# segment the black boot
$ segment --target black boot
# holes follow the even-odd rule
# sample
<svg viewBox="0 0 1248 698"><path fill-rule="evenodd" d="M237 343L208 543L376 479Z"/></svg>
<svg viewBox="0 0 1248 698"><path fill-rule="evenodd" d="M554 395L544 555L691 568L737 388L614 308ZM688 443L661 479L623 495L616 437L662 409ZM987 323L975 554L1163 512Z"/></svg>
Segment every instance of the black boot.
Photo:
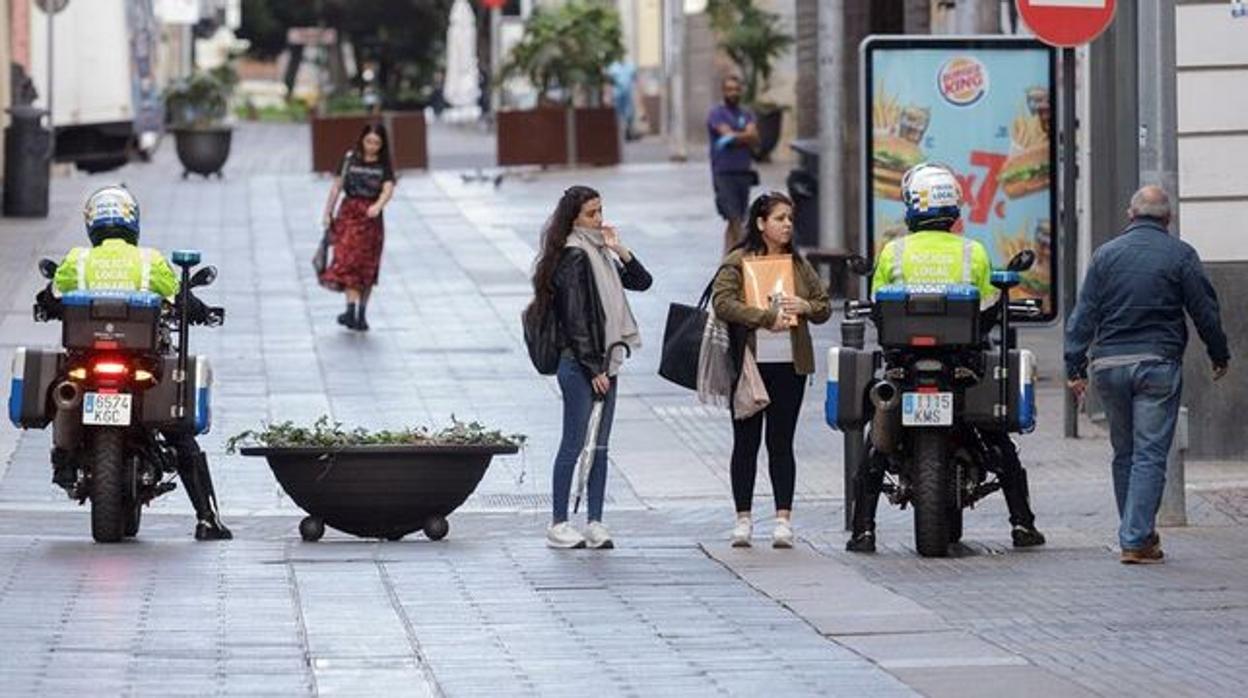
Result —
<svg viewBox="0 0 1248 698"><path fill-rule="evenodd" d="M71 452L65 449L53 447L51 454L51 460L53 467L53 483L69 491L73 489L77 482L77 470L73 464Z"/></svg>
<svg viewBox="0 0 1248 698"><path fill-rule="evenodd" d="M357 313L357 307L355 303L347 303L346 311L337 317L337 322L341 325L350 329L357 329L356 323Z"/></svg>
<svg viewBox="0 0 1248 698"><path fill-rule="evenodd" d="M190 436L181 436L175 446L177 453L177 470L198 519L195 531L195 538L200 541L211 540L232 540L232 532L221 522L217 507L217 503L206 456Z"/></svg>
<svg viewBox="0 0 1248 698"><path fill-rule="evenodd" d="M1013 546L1017 548L1031 547L1044 545L1046 542L1044 535L1033 526L1029 526L1017 525L1012 528L1011 535Z"/></svg>
<svg viewBox="0 0 1248 698"><path fill-rule="evenodd" d="M362 301L358 306L358 309L354 329L361 331L369 331L369 326L366 320L366 310L367 304Z"/></svg>
<svg viewBox="0 0 1248 698"><path fill-rule="evenodd" d="M853 534L846 544L846 550L850 552L867 553L872 553L876 552L876 545L875 532L872 530L868 530Z"/></svg>

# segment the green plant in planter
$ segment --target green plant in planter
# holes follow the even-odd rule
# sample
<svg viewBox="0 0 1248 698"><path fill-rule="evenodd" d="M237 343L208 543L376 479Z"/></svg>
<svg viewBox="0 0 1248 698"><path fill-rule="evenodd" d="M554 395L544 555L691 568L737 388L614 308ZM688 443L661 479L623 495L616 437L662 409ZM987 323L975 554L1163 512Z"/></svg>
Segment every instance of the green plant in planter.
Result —
<svg viewBox="0 0 1248 698"><path fill-rule="evenodd" d="M526 20L524 38L512 48L500 72L499 82L518 76L527 78L539 92L540 99L570 106L578 92L586 96L591 104L599 104L607 66L624 57L620 17L614 6L601 0L571 0L557 7L540 7ZM557 90L560 96L553 100L551 94Z"/></svg>
<svg viewBox="0 0 1248 698"><path fill-rule="evenodd" d="M707 8L711 26L718 37L718 45L737 65L741 71L743 83L743 102L758 112L764 113L780 109L776 104L759 102L759 95L766 91L775 63L795 42L795 38L782 29L780 15L758 8L752 0L708 0Z"/></svg>
<svg viewBox="0 0 1248 698"><path fill-rule="evenodd" d="M256 446L274 448L308 446L312 447L335 448L354 446L441 445L477 445L520 446L527 438L521 434L506 434L497 430L490 430L478 422L461 422L451 415L451 425L435 431L425 427L411 427L399 430L370 431L360 427L348 429L340 422L331 421L328 416L322 415L310 426L301 426L289 421L277 423L265 423L260 430L246 430L228 439L226 446L227 453L235 453L239 447Z"/></svg>
<svg viewBox="0 0 1248 698"><path fill-rule="evenodd" d="M167 121L173 129L202 129L220 125L228 114L228 103L231 87L220 74L197 72L189 77L171 84L164 94Z"/></svg>

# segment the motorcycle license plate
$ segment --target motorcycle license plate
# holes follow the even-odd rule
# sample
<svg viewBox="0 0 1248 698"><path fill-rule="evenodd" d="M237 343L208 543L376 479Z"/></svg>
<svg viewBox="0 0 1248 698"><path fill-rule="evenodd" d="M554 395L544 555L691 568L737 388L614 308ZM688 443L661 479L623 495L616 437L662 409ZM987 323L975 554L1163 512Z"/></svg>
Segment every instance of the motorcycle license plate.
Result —
<svg viewBox="0 0 1248 698"><path fill-rule="evenodd" d="M953 426L953 392L938 392L936 393L904 393L902 397L902 426Z"/></svg>
<svg viewBox="0 0 1248 698"><path fill-rule="evenodd" d="M87 392L84 397L82 421L83 425L102 426L129 426L131 422L132 394L108 394Z"/></svg>

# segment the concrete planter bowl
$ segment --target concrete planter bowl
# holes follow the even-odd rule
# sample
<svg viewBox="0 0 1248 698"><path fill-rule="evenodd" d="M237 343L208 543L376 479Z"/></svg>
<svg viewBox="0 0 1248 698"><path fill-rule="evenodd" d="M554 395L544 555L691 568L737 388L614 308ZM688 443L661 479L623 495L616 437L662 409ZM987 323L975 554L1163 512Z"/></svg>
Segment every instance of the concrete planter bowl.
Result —
<svg viewBox="0 0 1248 698"><path fill-rule="evenodd" d="M450 529L446 517L462 504L475 489L495 455L517 453L518 446L511 444L485 445L412 445L390 446L352 446L333 448L313 446L281 447L246 447L239 450L243 456L264 456L283 490L309 515L300 522L300 534L306 542L318 541L328 526L359 537L398 540L411 533L422 530L430 540L441 540Z"/></svg>
<svg viewBox="0 0 1248 698"><path fill-rule="evenodd" d="M184 180L192 173L207 177L215 174L219 178L223 177L221 171L230 154L232 131L231 127L211 127L207 128L184 128L174 129L177 156L184 169L182 176Z"/></svg>

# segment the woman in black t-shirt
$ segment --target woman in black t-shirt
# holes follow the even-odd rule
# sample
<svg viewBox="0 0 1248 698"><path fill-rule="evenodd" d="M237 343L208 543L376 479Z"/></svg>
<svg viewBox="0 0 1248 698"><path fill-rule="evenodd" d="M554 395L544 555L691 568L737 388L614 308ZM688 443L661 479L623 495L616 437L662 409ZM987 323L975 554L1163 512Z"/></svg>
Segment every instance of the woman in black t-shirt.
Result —
<svg viewBox="0 0 1248 698"><path fill-rule="evenodd" d="M366 320L366 308L373 287L377 282L384 237L383 209L393 195L395 181L385 128L380 125L366 125L362 131L355 147L344 156L330 191L324 214L324 225L332 228L333 261L320 278L322 284L334 290L345 291L347 298L347 310L338 316L338 322L350 329L364 331L370 329ZM334 217L334 211L341 194L346 194Z"/></svg>

